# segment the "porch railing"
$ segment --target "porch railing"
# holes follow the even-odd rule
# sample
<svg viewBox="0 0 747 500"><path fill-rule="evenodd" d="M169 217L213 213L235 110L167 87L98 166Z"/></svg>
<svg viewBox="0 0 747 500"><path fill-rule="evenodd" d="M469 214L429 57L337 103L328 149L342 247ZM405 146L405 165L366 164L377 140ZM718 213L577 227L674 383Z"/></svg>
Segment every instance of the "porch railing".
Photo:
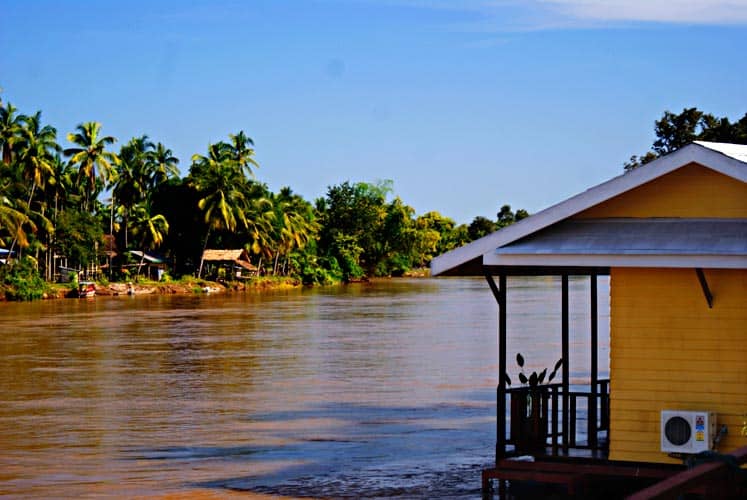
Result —
<svg viewBox="0 0 747 500"><path fill-rule="evenodd" d="M595 387L586 386L583 391L573 386L568 390L568 408L564 411L563 406L564 394L562 384L549 384L540 387L540 394L543 401L542 405L545 421L541 423L548 426L545 447L551 449L551 455L568 454L569 450L591 450L592 454L601 453L607 455L609 443L609 379L598 380ZM518 427L515 422L505 426L510 435L506 439L506 444L516 447ZM515 398L527 391L527 387L516 387L505 390L509 401L506 407L511 408L510 398ZM563 435L563 418L568 418L567 435ZM503 417L509 419L508 415Z"/></svg>

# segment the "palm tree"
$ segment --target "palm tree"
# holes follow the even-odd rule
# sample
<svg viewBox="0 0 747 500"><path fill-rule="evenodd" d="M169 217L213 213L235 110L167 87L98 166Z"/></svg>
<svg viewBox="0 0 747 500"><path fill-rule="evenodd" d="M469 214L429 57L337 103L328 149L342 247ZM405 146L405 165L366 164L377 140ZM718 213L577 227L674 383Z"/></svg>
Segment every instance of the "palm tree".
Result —
<svg viewBox="0 0 747 500"><path fill-rule="evenodd" d="M203 213L204 221L208 227L203 247L203 254L207 244L211 231L227 230L233 233L239 226L248 227L246 212L248 204L246 194L246 180L241 172L236 169L225 153L225 143L218 143L208 146L208 156L194 155L192 159L193 164L190 170L191 183L200 195L198 207ZM201 276L204 263L202 257L197 277Z"/></svg>
<svg viewBox="0 0 747 500"><path fill-rule="evenodd" d="M0 102L0 147L2 162L7 165L11 163L13 148L19 139L20 133L23 127L24 116L17 114L18 109L9 102L4 107Z"/></svg>
<svg viewBox="0 0 747 500"><path fill-rule="evenodd" d="M268 197L261 194L251 193L250 198L251 200L247 216L248 228L248 234L251 242L247 249L253 253L260 256L258 265L258 269L262 269L262 261L264 258L271 259L275 242L273 238L274 232L273 224L276 219L276 215L272 200Z"/></svg>
<svg viewBox="0 0 747 500"><path fill-rule="evenodd" d="M319 225L314 219L313 210L310 204L297 195L293 193L289 187L283 187L277 197L274 203L278 217L276 217L276 250L273 274L277 274L280 256L285 257L285 262L283 266L284 272L287 267L288 258L294 249L302 249L318 233Z"/></svg>
<svg viewBox="0 0 747 500"><path fill-rule="evenodd" d="M112 210L114 209L115 201L119 203L123 219L125 248L128 248L128 226L130 214L134 206L146 198L150 183L149 166L149 160L154 144L149 141L147 135L131 139L128 143L121 148L119 155L119 161L115 168L117 173L112 192Z"/></svg>
<svg viewBox="0 0 747 500"><path fill-rule="evenodd" d="M152 215L149 203L142 203L133 208L133 235L137 236L141 234L141 260L137 271L139 276L145 257L145 249L155 249L162 244L166 235L169 230L169 225L165 217L161 214Z"/></svg>
<svg viewBox="0 0 747 500"><path fill-rule="evenodd" d="M26 205L28 210L31 210L32 202L36 188L44 186L46 178L54 173L52 165L54 160L54 153L60 149L56 141L56 129L48 125L41 127L41 111L33 115L24 118L24 126L21 131L17 148L18 152L16 162L21 171L22 176L30 183L28 201ZM43 211L39 213L45 226L49 226ZM12 252L16 244L16 238L11 244L10 251Z"/></svg>
<svg viewBox="0 0 747 500"><path fill-rule="evenodd" d="M160 142L156 145L154 150L150 152L149 159L151 178L151 188L155 188L166 181L171 178L175 178L179 176L179 171L178 167L179 159L173 156L173 152Z"/></svg>
<svg viewBox="0 0 747 500"><path fill-rule="evenodd" d="M18 146L18 162L25 178L30 182L31 186L28 204L30 205L36 188L45 185L45 177L53 174L54 153L58 152L60 148L56 141L56 129L49 125L41 126L41 111L33 115L24 118L25 127L21 130L20 139Z"/></svg>
<svg viewBox="0 0 747 500"><path fill-rule="evenodd" d="M247 176L253 178L254 174L252 167L259 168L259 164L254 159L254 143L252 139L245 135L243 130L236 134L229 134L230 142L228 149L230 158L242 171L246 171Z"/></svg>
<svg viewBox="0 0 747 500"><path fill-rule="evenodd" d="M114 143L115 139L110 136L100 137L101 124L97 122L87 122L76 126L77 133L69 133L66 139L79 147L65 149L64 154L69 157L71 164L78 166L78 181L80 185L85 178L88 189L85 192L84 210L89 210L91 194L95 199L97 174L105 188L114 180L114 167L119 161L116 154L106 151L106 147Z"/></svg>
<svg viewBox="0 0 747 500"><path fill-rule="evenodd" d="M25 210L17 208L11 198L6 194L9 190L9 182L5 179L0 179L0 238L3 231L7 231L9 237L18 243L19 246L24 247L28 246L28 241L24 226L28 224L32 230L35 230L33 223L25 213ZM10 259L10 253L7 258Z"/></svg>

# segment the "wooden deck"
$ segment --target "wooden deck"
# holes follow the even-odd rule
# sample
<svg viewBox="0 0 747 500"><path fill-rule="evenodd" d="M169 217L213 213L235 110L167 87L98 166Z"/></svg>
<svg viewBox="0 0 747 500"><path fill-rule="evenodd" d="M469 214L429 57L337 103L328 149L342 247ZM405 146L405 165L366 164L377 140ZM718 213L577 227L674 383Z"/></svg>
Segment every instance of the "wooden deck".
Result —
<svg viewBox="0 0 747 500"><path fill-rule="evenodd" d="M482 471L482 490L484 499L492 498L495 492L492 481L497 481L500 498L540 498L551 493L553 497L610 498L619 498L668 478L682 471L684 466L663 465L623 462L616 462L600 459L573 457L548 457L537 458L534 462L518 461L512 457L500 461L495 468Z"/></svg>
<svg viewBox="0 0 747 500"><path fill-rule="evenodd" d="M675 499L684 494L694 494L704 498L734 499L747 498L747 470L738 468L747 462L747 446L725 455L711 453L695 456L701 463L690 468L681 465L623 462L575 456L541 456L531 461L523 461L517 457L502 459L495 467L482 471L482 494L484 499L493 498L495 491L493 481L497 482L498 490L501 500L513 498L541 498L549 495L555 498L602 498L606 500L627 498L631 500Z"/></svg>

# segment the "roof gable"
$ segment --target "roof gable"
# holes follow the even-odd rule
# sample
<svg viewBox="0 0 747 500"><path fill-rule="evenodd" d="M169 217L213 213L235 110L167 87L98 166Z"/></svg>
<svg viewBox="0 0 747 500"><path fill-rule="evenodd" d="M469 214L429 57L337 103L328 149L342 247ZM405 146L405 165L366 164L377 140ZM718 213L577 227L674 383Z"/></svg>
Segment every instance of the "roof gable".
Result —
<svg viewBox="0 0 747 500"><path fill-rule="evenodd" d="M652 181L692 163L700 164L722 174L747 183L747 146L719 143L697 142L688 145L666 156L660 158L642 167L609 180L498 231L435 258L431 263L431 272L434 276L444 274L458 274L461 267L474 269L475 265L482 265L484 255L491 254L497 248L511 243L608 200Z"/></svg>

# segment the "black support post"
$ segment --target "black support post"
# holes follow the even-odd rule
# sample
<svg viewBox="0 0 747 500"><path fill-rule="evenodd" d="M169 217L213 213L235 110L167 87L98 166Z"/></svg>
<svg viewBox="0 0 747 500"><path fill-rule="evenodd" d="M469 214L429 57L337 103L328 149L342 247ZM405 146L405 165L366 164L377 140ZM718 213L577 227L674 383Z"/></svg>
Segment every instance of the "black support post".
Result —
<svg viewBox="0 0 747 500"><path fill-rule="evenodd" d="M497 390L497 414L496 437L496 464L505 456L506 448L506 390L507 386L506 381L506 340L507 336L506 305L506 286L507 280L505 274L499 275L499 284L496 285L492 275L485 269L484 274L486 279L499 307L498 316L498 354L499 380Z"/></svg>
<svg viewBox="0 0 747 500"><path fill-rule="evenodd" d="M591 354L590 364L591 378L591 396L588 407L588 443L592 450L596 449L597 445L597 432L598 426L597 424L598 386L598 298L597 275L593 273L590 277L590 304Z"/></svg>
<svg viewBox="0 0 747 500"><path fill-rule="evenodd" d="M569 410L569 331L569 297L568 274L563 274L561 279L562 287L562 314L561 318L562 350L562 393L563 407L562 430L563 440L562 438L563 451L567 453L569 446L569 423L570 419Z"/></svg>
<svg viewBox="0 0 747 500"><path fill-rule="evenodd" d="M499 339L499 392L497 414L498 425L497 428L497 447L496 462L503 458L506 452L506 386L507 354L507 318L506 295L507 279L505 274L501 274L499 278Z"/></svg>

